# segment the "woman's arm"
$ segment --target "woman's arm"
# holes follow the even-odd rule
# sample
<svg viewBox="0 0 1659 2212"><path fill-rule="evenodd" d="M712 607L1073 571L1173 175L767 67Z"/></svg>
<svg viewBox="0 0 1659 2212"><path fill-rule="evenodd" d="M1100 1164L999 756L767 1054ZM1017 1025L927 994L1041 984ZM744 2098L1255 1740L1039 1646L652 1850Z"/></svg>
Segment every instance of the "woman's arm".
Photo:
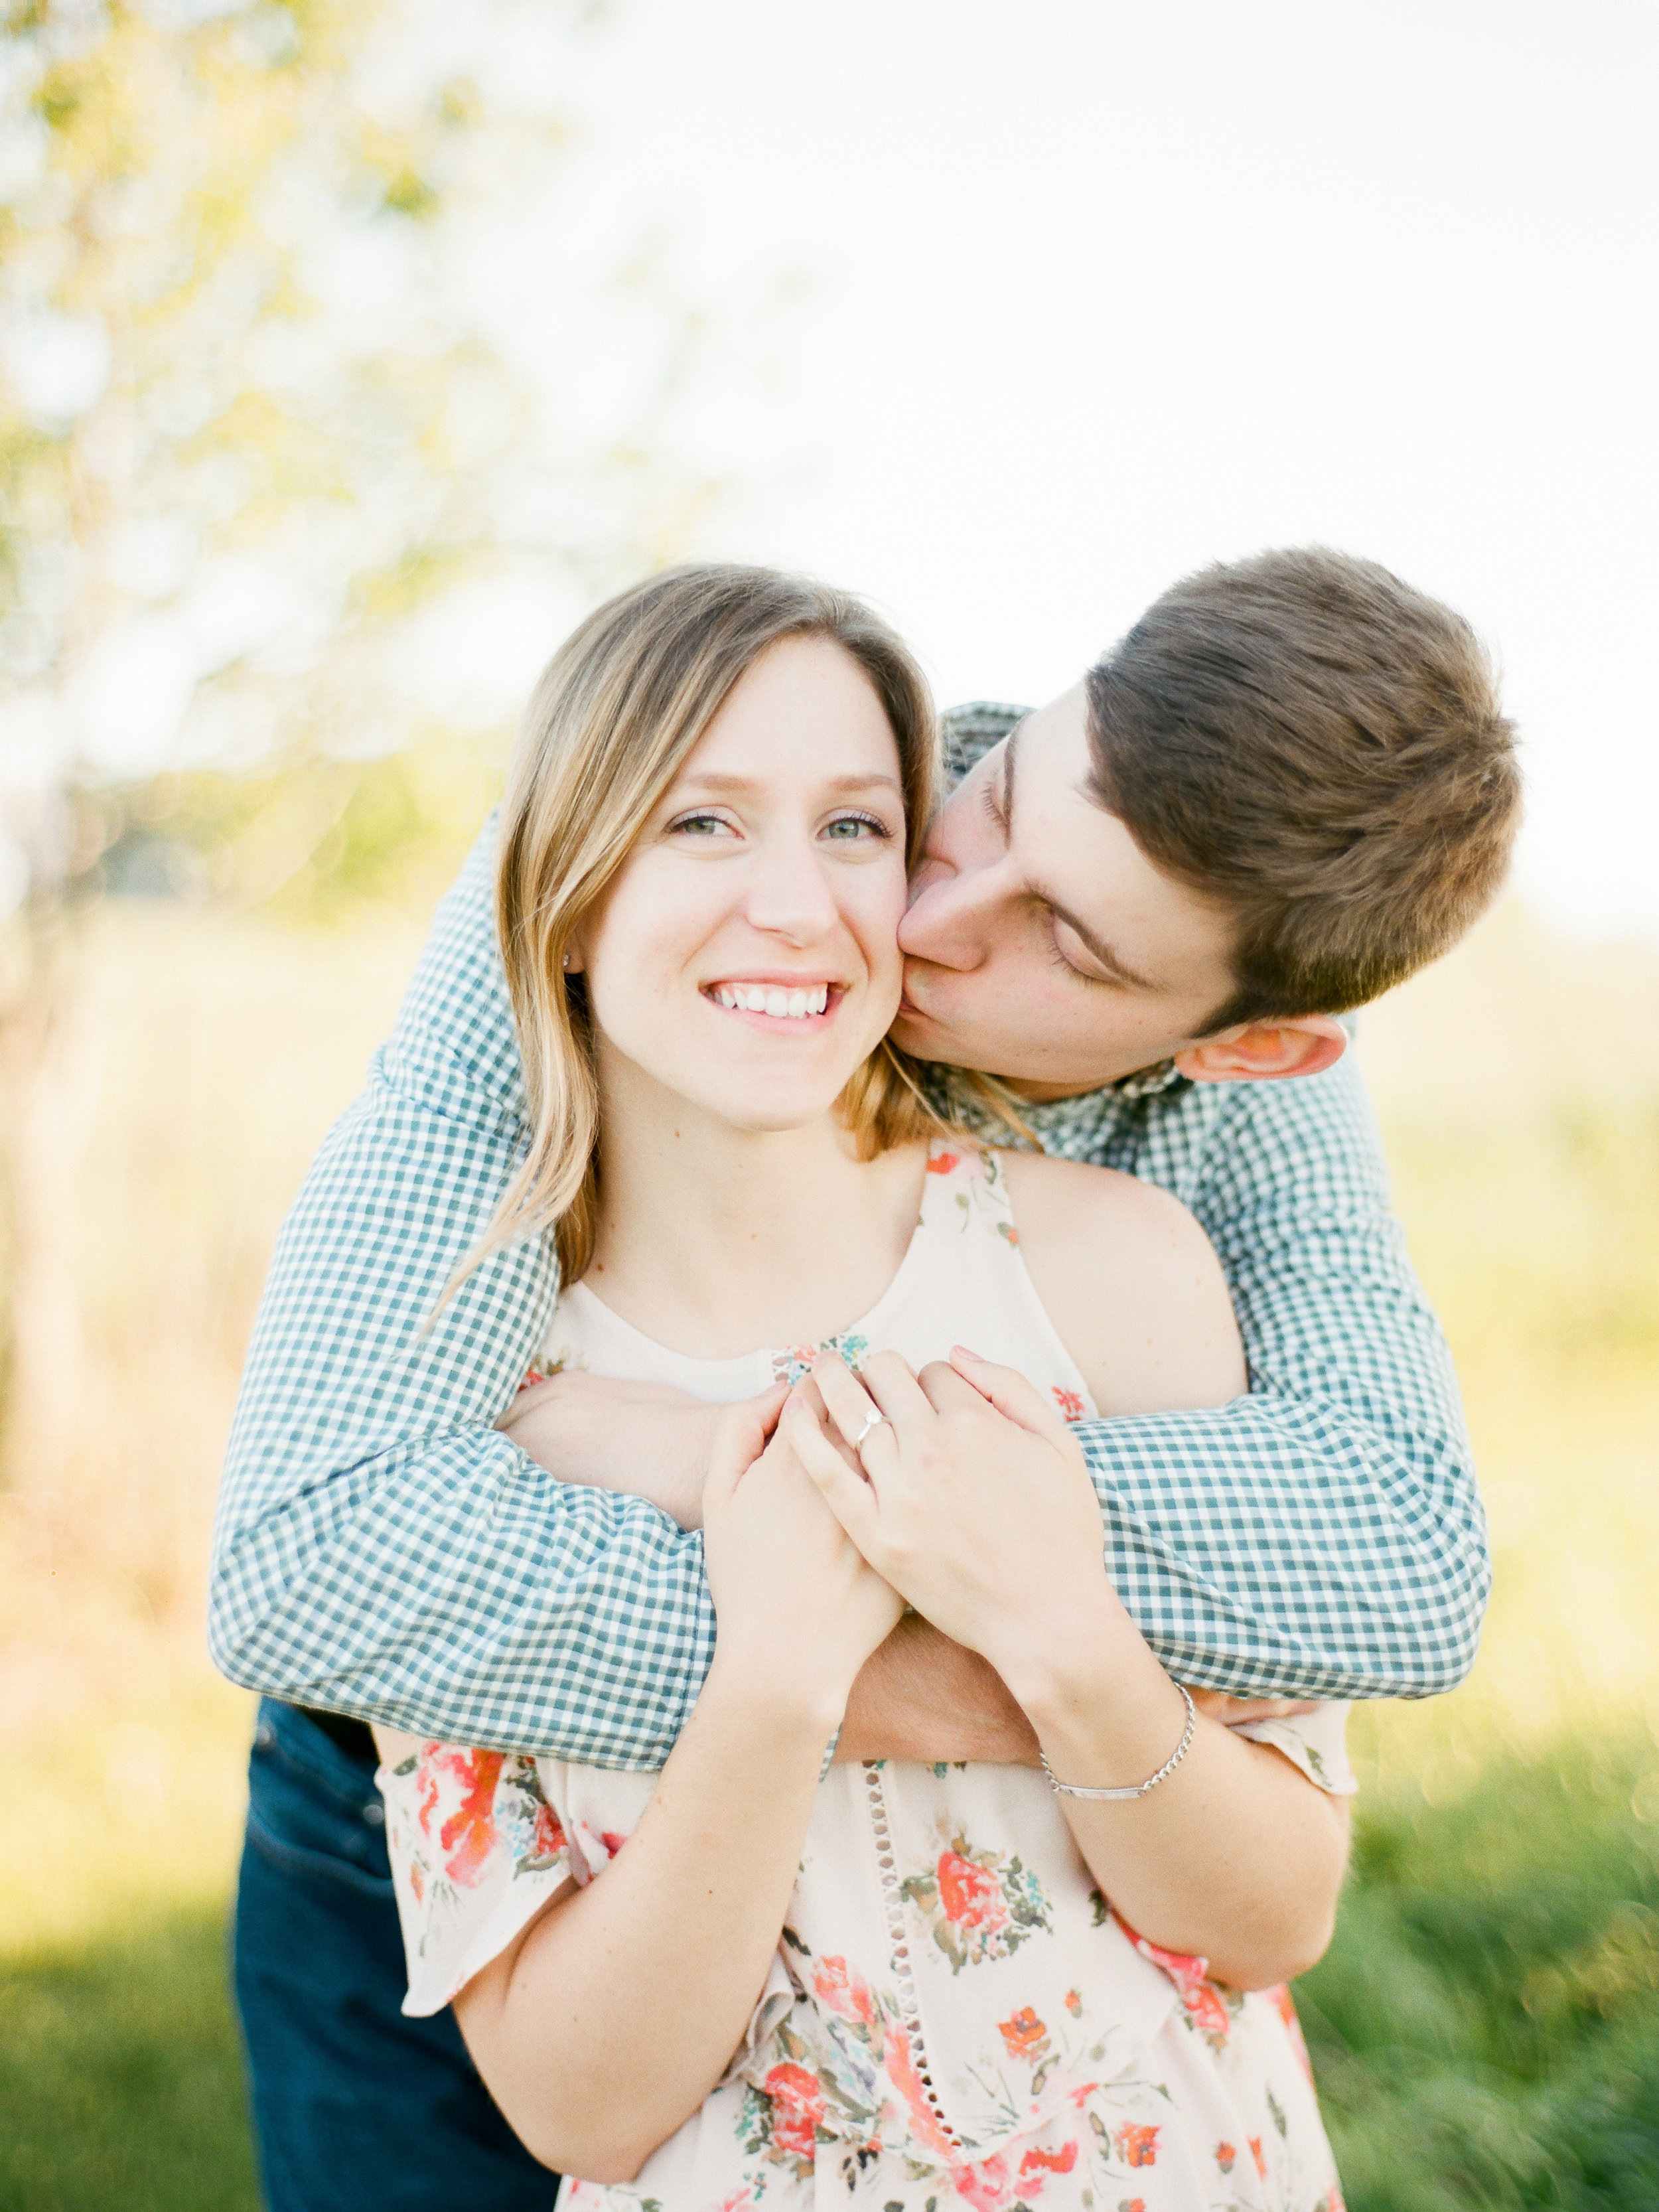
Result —
<svg viewBox="0 0 1659 2212"><path fill-rule="evenodd" d="M1279 1753L1199 1713L1188 1750L1175 1770L1142 1799L1102 1802L1061 1794L1060 1803L1082 1855L1119 1915L1164 1948L1203 1956L1215 1978L1247 1990L1285 1981L1312 1966L1330 1942L1348 1846L1346 1802L1312 1784ZM1135 1785L1158 1771L1177 1747L1187 1722L1182 1697L1101 1576L1099 1586L1053 1593L1044 1633L1013 1629L995 1662L1032 1722L1054 1777L1091 1788Z"/></svg>
<svg viewBox="0 0 1659 2212"><path fill-rule="evenodd" d="M456 1997L457 2015L480 2072L514 2130L550 2166L599 2182L624 2182L699 2106L726 2070L762 1991L788 1907L825 1748L862 1662L894 1627L901 1601L860 1559L781 1438L749 1465L760 1438L752 1408L742 1409L754 1432L745 1445L737 1420L727 1429L705 1498L706 1551L718 1623L715 1656L696 1707L639 1825L598 1879L549 1909Z"/></svg>

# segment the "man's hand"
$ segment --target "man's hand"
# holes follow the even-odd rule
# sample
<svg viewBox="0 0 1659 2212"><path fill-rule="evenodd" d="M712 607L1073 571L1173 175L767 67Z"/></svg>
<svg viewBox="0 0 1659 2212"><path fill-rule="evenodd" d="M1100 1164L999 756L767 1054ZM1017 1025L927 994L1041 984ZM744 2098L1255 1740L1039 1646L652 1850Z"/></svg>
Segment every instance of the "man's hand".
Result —
<svg viewBox="0 0 1659 2212"><path fill-rule="evenodd" d="M1321 1700L1283 1698L1241 1698L1211 1690L1191 1688L1189 1693L1197 1710L1224 1725L1236 1727L1267 1720L1289 1718L1316 1711Z"/></svg>
<svg viewBox="0 0 1659 2212"><path fill-rule="evenodd" d="M1000 1677L980 1656L949 1641L918 1615L908 1614L871 1656L854 1682L834 1757L839 1762L888 1759L921 1763L968 1761L1037 1767L1041 1755L1034 1730Z"/></svg>
<svg viewBox="0 0 1659 2212"><path fill-rule="evenodd" d="M598 1377L573 1370L521 1391L495 1425L529 1455L561 1481L643 1496L687 1530L702 1526L703 1493L721 1408L661 1383Z"/></svg>

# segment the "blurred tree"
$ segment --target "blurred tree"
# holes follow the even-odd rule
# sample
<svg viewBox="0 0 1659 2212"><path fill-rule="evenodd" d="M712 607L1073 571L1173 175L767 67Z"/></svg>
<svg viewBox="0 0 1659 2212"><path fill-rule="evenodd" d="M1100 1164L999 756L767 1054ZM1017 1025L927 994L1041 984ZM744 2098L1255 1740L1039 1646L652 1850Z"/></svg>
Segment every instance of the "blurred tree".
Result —
<svg viewBox="0 0 1659 2212"><path fill-rule="evenodd" d="M192 892L216 902L315 904L349 882L382 893L425 852L425 888L483 815L494 744L557 632L597 592L678 551L705 487L665 459L663 424L698 324L665 292L647 257L598 267L577 232L580 137L567 110L601 9L568 0L0 0L0 1079L5 1082L14 1372L7 1395L11 1464L50 1461L79 1364L67 1218L89 1077L74 1043L73 918L90 890Z"/></svg>
<svg viewBox="0 0 1659 2212"><path fill-rule="evenodd" d="M545 628L468 724L496 722L571 601L672 550L700 488L674 477L653 441L663 389L684 356L687 318L659 301L632 368L633 418L594 428L564 406L557 356L593 343L597 301L515 298L501 218L534 207L555 221L574 134L559 104L595 9L568 0L478 0L461 10L418 0L9 0L0 47L0 561L8 610L0 628L9 846L0 855L0 904L31 876L39 896L82 873L124 819L107 792L180 765L284 769L298 759L381 756L443 724L455 681L436 659L477 662L457 633L501 613L543 608ZM348 805L353 778L324 773L276 795L296 866ZM514 337L514 319L545 337L538 359ZM102 805L67 804L85 784L104 787ZM268 852L251 895L282 869Z"/></svg>

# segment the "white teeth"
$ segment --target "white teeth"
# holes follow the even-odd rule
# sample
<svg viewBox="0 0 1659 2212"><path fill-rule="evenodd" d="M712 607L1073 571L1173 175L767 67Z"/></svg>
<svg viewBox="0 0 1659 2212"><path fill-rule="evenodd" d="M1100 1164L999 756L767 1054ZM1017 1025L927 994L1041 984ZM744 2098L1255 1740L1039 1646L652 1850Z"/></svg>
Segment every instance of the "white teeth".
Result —
<svg viewBox="0 0 1659 2212"><path fill-rule="evenodd" d="M819 985L808 989L787 989L777 986L721 984L713 987L712 994L719 1005L729 1010L760 1012L775 1018L804 1018L823 1013L827 1009L829 985Z"/></svg>

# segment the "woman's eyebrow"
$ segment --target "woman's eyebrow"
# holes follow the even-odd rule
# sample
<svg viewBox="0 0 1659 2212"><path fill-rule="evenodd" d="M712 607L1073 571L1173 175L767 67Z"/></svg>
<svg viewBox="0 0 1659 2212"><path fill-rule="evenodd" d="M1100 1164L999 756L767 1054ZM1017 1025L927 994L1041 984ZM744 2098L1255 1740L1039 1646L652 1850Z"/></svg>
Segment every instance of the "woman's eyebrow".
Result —
<svg viewBox="0 0 1659 2212"><path fill-rule="evenodd" d="M714 791L744 792L759 787L763 779L726 772L702 771L685 776L675 787L678 789L701 789ZM824 787L836 792L854 792L880 787L902 793L900 780L890 773L875 772L856 772L824 779Z"/></svg>

